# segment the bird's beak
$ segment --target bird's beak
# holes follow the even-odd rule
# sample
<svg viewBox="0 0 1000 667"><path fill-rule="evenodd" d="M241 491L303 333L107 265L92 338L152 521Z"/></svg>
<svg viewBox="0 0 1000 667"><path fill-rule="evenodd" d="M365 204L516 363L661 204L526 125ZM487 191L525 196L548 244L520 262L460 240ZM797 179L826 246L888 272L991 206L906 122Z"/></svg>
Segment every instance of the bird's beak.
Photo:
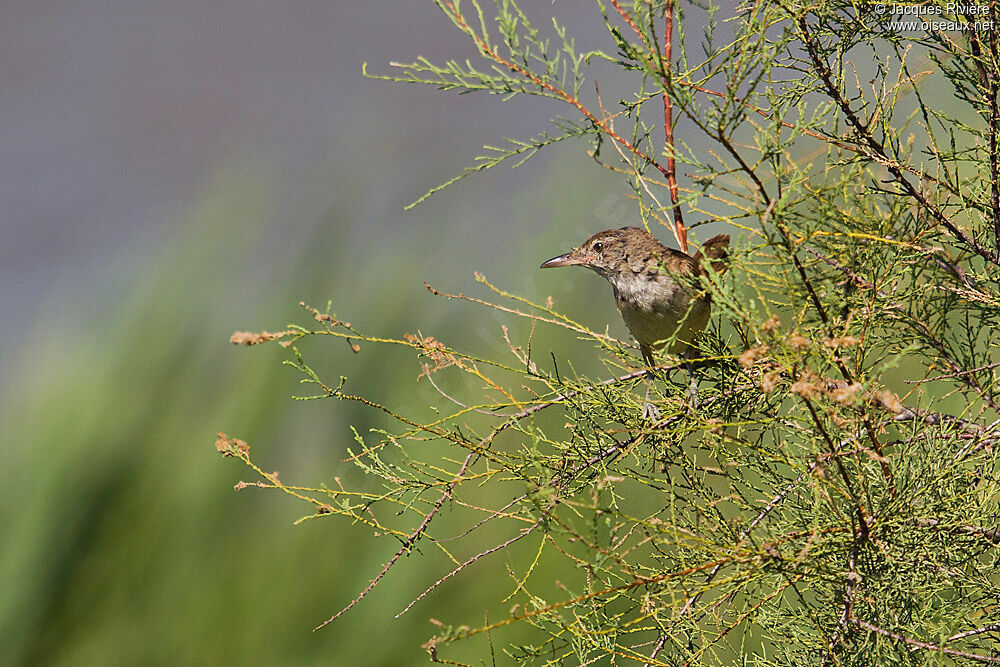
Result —
<svg viewBox="0 0 1000 667"><path fill-rule="evenodd" d="M553 258L546 261L540 265L540 268L551 268L576 265L580 265L586 263L581 259L573 255L575 254L571 252Z"/></svg>

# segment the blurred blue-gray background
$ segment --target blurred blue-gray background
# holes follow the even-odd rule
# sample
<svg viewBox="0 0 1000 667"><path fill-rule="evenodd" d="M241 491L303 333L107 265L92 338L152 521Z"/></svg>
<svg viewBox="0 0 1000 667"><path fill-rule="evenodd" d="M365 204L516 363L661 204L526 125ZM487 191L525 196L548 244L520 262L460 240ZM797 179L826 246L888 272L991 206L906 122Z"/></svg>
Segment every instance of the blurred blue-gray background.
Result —
<svg viewBox="0 0 1000 667"><path fill-rule="evenodd" d="M538 274L538 264L599 229L635 221L621 182L586 158L584 144L560 146L520 167L476 175L406 213L403 206L472 163L482 146L547 130L549 118L571 111L550 100L488 98L364 79L361 67L388 74L390 60L476 58L472 44L428 0L213 2L52 1L3 3L0 9L0 269L2 405L0 409L0 663L16 665L295 664L394 665L426 662L420 646L436 629L428 620L479 622L483 612L472 579L445 586L400 620L392 616L447 567L409 558L363 603L321 633L310 630L355 596L397 547L372 538L370 529L333 520L292 525L305 508L280 494L232 488L251 471L213 451L217 429L248 440L260 465L295 483L318 485L355 472L343 459L352 434L386 422L370 410L332 401L292 402L300 388L278 347L235 348L227 341L233 330L280 330L287 322L307 320L297 302L326 306L365 332L396 337L419 330L458 346L496 349L501 319L486 309L432 297L422 286L425 280L445 290L475 293L477 269L506 289L540 300L553 293L560 304L591 303L581 321L625 335L606 285L597 276ZM332 378L347 374L357 391L414 411L427 403L413 354L328 344L307 346L310 361ZM558 2L529 7L544 27L553 13L568 25L580 49L613 48L594 4ZM619 98L615 80L599 81L609 107Z"/></svg>

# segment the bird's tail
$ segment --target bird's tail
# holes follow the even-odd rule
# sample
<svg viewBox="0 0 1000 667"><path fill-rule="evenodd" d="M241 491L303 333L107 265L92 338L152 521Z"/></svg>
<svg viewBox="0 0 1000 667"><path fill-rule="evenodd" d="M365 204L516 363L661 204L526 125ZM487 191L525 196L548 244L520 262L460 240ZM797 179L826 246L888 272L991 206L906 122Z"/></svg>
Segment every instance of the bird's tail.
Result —
<svg viewBox="0 0 1000 667"><path fill-rule="evenodd" d="M713 237L704 242L699 250L693 257L700 267L705 259L711 260L712 269L717 272L721 272L725 270L726 266L725 260L728 256L727 249L731 238L726 234L721 234Z"/></svg>

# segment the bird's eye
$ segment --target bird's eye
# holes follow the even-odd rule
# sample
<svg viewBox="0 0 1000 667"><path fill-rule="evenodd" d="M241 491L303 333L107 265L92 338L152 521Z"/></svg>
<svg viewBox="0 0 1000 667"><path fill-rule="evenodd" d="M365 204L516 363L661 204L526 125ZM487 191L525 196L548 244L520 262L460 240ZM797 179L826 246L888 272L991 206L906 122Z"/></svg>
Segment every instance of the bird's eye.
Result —
<svg viewBox="0 0 1000 667"><path fill-rule="evenodd" d="M603 243L599 242L595 242L593 245L593 250L596 252L601 252L603 249Z"/></svg>

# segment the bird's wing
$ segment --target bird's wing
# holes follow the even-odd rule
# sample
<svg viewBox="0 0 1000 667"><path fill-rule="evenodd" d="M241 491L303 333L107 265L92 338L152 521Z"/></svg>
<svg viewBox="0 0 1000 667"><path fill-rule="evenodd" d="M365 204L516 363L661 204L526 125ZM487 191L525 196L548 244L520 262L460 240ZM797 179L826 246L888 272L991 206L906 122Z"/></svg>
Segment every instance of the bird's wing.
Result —
<svg viewBox="0 0 1000 667"><path fill-rule="evenodd" d="M689 256L677 249L661 246L661 250L662 264L666 266L668 270L675 272L686 274L695 274L699 267L697 259Z"/></svg>
<svg viewBox="0 0 1000 667"><path fill-rule="evenodd" d="M728 255L727 250L730 240L729 234L720 234L707 240L693 258L699 268L705 259L713 260L711 263L714 271L720 272L725 269L725 259Z"/></svg>

